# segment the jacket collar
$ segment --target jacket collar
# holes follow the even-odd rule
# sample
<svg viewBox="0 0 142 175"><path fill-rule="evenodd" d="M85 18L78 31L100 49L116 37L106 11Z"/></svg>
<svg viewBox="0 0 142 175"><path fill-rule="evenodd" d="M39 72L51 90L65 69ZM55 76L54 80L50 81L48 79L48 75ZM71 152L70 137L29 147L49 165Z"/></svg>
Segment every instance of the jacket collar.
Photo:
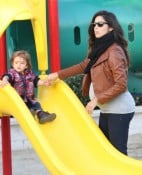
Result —
<svg viewBox="0 0 142 175"><path fill-rule="evenodd" d="M100 57L97 61L92 67L94 67L108 59L109 59L109 54L113 47L117 45L115 42L114 44L109 47Z"/></svg>

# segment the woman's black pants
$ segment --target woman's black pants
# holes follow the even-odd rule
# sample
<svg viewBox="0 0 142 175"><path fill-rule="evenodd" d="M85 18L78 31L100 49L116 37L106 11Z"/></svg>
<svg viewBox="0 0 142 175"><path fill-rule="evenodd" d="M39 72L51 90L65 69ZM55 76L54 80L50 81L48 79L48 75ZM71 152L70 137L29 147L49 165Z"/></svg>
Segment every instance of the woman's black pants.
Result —
<svg viewBox="0 0 142 175"><path fill-rule="evenodd" d="M100 113L99 123L99 127L102 131L104 134L115 148L117 149L121 152L127 155L127 144L128 140L129 126L130 122L134 115L134 113L122 114L103 113L102 113Z"/></svg>

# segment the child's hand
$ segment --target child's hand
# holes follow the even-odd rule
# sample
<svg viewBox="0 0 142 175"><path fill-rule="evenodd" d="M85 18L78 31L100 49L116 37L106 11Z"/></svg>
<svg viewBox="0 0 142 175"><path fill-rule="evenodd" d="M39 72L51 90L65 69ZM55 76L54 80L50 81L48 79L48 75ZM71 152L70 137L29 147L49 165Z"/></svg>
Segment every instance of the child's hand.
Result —
<svg viewBox="0 0 142 175"><path fill-rule="evenodd" d="M45 86L49 86L50 85L48 81L45 79L46 80L41 80L41 78L38 82L39 87L40 86L44 85Z"/></svg>
<svg viewBox="0 0 142 175"><path fill-rule="evenodd" d="M58 73L56 72L54 73L50 73L47 78L46 80L50 85L58 79Z"/></svg>
<svg viewBox="0 0 142 175"><path fill-rule="evenodd" d="M0 80L0 87L4 87L6 85L10 83L5 79L4 78L1 82Z"/></svg>
<svg viewBox="0 0 142 175"><path fill-rule="evenodd" d="M52 73L48 75L46 79L42 79L41 81L41 78L38 82L38 86L39 85L49 86L52 85L55 81L56 80L58 79L58 74L56 73Z"/></svg>
<svg viewBox="0 0 142 175"><path fill-rule="evenodd" d="M49 79L44 79L46 80L41 80L43 81L43 85L46 86L50 86L52 84L47 80Z"/></svg>

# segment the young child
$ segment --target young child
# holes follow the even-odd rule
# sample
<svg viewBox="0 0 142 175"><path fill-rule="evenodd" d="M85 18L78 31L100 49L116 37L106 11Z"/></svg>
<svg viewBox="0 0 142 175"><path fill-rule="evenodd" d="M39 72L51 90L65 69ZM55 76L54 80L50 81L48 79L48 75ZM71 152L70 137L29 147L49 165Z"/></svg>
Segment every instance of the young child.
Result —
<svg viewBox="0 0 142 175"><path fill-rule="evenodd" d="M4 74L2 77L2 81L0 85L2 87L9 83L11 84L22 98L30 110L35 112L39 121L40 124L44 124L43 123L52 121L56 118L56 114L43 111L43 110L39 102L36 100L34 92L34 87L36 87L42 85L48 85L48 83L46 81L42 80L32 72L31 56L30 55L27 51L21 50L22 51L17 51L13 53L10 63L11 63L11 69L8 70L8 73Z"/></svg>

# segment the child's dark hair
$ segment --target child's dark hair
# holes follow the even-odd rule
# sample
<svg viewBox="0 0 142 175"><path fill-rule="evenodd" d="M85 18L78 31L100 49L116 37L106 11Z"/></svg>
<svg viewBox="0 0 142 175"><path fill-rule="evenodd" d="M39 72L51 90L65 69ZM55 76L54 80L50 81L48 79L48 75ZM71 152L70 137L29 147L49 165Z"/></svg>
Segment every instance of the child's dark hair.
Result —
<svg viewBox="0 0 142 175"><path fill-rule="evenodd" d="M18 51L15 51L12 56L10 61L11 65L12 65L15 57L21 57L26 61L27 65L27 69L31 70L32 69L31 58L31 57L28 51L22 50Z"/></svg>

